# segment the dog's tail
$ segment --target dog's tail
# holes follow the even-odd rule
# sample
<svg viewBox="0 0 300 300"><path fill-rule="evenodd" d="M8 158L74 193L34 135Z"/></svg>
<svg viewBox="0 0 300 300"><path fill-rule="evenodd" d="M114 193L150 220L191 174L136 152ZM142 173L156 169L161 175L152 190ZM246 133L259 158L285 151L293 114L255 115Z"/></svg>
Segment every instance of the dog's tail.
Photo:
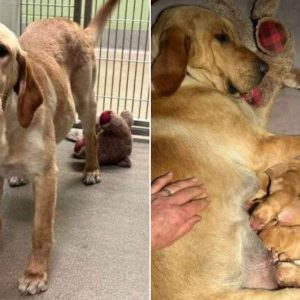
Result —
<svg viewBox="0 0 300 300"><path fill-rule="evenodd" d="M85 29L85 33L86 33L93 44L95 45L99 42L100 35L104 27L109 16L113 10L115 6L119 3L119 0L107 0L105 3L97 13L96 15Z"/></svg>

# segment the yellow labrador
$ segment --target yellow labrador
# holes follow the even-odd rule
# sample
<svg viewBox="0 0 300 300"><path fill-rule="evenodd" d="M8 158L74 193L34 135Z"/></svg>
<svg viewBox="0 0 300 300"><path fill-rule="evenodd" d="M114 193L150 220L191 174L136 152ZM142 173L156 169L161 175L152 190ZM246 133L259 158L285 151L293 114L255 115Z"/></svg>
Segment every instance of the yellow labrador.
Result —
<svg viewBox="0 0 300 300"><path fill-rule="evenodd" d="M202 221L188 234L170 247L152 254L152 298L156 300L242 300L283 300L300 299L300 290L294 289L270 290L277 289L271 259L255 233L249 228L249 217L243 208L244 202L252 197L258 189L257 173L276 164L283 162L300 154L300 137L276 136L266 131L260 124L266 123L259 118L267 118L268 113L257 114L242 100L228 93L233 87L240 92L247 92L261 81L267 68L264 62L242 45L235 28L231 22L209 11L198 7L182 6L167 9L161 14L152 30L152 54L154 58L152 68L152 174L154 178L167 171L173 171L177 179L195 176L204 181L209 191L210 205L203 214Z"/></svg>
<svg viewBox="0 0 300 300"><path fill-rule="evenodd" d="M82 122L87 145L87 158L83 181L87 184L94 184L100 182L100 175L97 156L97 145L95 133L96 111L96 104L93 91L96 69L94 51L95 46L106 19L118 0L108 0L85 30L81 29L76 23L61 18L38 21L30 24L19 40L8 28L0 23L0 173L1 193L3 189L3 180L8 177L20 175L31 180L33 186L34 212L32 246L32 252L29 264L19 282L19 290L25 294L35 294L46 290L48 280L47 271L52 239L56 193L57 170L55 155L55 144L64 138L74 123L76 109Z"/></svg>

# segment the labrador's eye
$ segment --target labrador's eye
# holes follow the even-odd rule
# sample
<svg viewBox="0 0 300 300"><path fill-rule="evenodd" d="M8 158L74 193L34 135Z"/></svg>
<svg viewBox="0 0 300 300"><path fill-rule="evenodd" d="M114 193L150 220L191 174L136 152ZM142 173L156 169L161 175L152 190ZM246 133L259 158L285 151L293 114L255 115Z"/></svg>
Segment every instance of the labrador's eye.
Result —
<svg viewBox="0 0 300 300"><path fill-rule="evenodd" d="M219 42L223 44L226 43L230 42L230 38L227 34L221 33L220 34L216 34L215 37Z"/></svg>
<svg viewBox="0 0 300 300"><path fill-rule="evenodd" d="M0 45L0 58L4 58L5 57L9 54L9 51L4 45Z"/></svg>

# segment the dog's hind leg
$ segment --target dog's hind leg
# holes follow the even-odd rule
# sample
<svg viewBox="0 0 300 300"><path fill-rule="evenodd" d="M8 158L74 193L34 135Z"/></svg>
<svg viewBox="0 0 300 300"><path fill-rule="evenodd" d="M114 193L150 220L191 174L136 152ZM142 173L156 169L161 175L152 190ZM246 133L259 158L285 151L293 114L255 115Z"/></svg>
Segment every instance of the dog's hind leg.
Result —
<svg viewBox="0 0 300 300"><path fill-rule="evenodd" d="M91 70L91 68L86 68L76 75L76 77L72 79L77 83L72 89L75 102L77 112L82 123L84 136L86 145L86 162L84 174L83 178L83 182L88 185L94 184L100 182L100 171L98 159L98 143L96 133L96 122L97 104L95 98L93 89L95 80L95 69ZM82 80L82 78L86 78L86 81Z"/></svg>
<svg viewBox="0 0 300 300"><path fill-rule="evenodd" d="M96 102L94 96L94 92L91 91L89 95L89 104L87 108L87 112L81 115L79 114L83 127L84 136L86 144L85 153L86 151L86 164L84 174L83 182L88 185L98 183L100 182L100 172L98 158L98 143L95 129L96 123Z"/></svg>

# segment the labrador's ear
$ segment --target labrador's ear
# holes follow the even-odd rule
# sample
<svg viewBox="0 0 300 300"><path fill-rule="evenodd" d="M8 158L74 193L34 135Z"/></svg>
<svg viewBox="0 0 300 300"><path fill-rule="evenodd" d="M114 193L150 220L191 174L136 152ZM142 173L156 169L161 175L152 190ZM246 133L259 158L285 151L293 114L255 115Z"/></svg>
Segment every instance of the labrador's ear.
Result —
<svg viewBox="0 0 300 300"><path fill-rule="evenodd" d="M21 54L17 54L17 59L19 67L18 80L14 87L14 91L17 93L18 97L17 112L20 125L24 128L28 128L32 121L34 114L37 109L43 102L43 97L39 86L35 78L29 63L27 61L26 57Z"/></svg>
<svg viewBox="0 0 300 300"><path fill-rule="evenodd" d="M190 38L186 35L184 31L176 26L173 26L163 32L159 42L159 53L152 65L152 71L151 75L152 83L158 95L163 96L169 95L176 91L179 87L185 75L188 61L189 52L191 44Z"/></svg>

